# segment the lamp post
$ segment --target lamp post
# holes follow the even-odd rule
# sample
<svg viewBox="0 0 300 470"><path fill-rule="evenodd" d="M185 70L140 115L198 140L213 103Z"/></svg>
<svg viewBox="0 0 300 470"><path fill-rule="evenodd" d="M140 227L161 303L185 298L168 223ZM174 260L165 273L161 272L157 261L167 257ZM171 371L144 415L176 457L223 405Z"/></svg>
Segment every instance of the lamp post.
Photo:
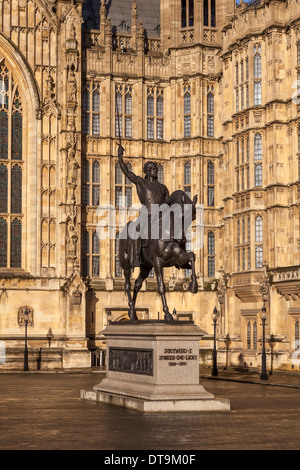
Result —
<svg viewBox="0 0 300 470"><path fill-rule="evenodd" d="M218 312L216 307L215 307L212 314L212 317L214 329L214 337L213 356L213 365L211 375L214 376L218 376L217 359L216 340L216 328L218 317Z"/></svg>
<svg viewBox="0 0 300 470"><path fill-rule="evenodd" d="M264 301L260 316L262 321L263 331L262 353L262 371L260 376L260 380L268 380L268 375L266 369L266 360L265 341L265 324L267 317L265 303L265 301Z"/></svg>
<svg viewBox="0 0 300 470"><path fill-rule="evenodd" d="M24 366L23 370L25 371L29 371L28 362L28 357L27 338L27 327L29 319L29 314L28 309L26 306L24 313L25 332L25 340L24 359Z"/></svg>

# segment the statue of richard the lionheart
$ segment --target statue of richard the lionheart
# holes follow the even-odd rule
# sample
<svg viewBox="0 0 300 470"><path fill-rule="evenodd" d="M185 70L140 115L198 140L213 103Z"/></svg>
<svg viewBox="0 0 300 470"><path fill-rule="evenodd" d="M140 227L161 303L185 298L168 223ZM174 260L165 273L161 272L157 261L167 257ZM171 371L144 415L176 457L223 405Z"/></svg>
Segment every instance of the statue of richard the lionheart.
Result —
<svg viewBox="0 0 300 470"><path fill-rule="evenodd" d="M137 320L135 307L137 295L142 286L143 281L147 278L153 267L154 269L158 285L158 291L162 299L165 322L174 322L166 303L165 288L163 277L163 268L173 266L184 269L192 269L190 291L195 294L198 290L195 272L195 255L191 252L186 252L185 247L186 237L183 229L178 233L177 226L186 227L185 216L190 222L196 218L196 209L197 195L192 201L186 193L180 190L175 191L170 195L166 186L158 181L158 168L156 163L152 161L146 162L143 169L146 177L143 178L133 173L123 161L124 148L119 144L118 158L121 169L127 178L135 185L142 208L139 218L134 222L129 222L124 229L120 237L119 248L119 260L125 276L125 290L128 297L129 307L129 316L132 323ZM141 269L135 284L133 295L131 295L130 280L132 271L137 266ZM139 229L135 231L135 236L131 236L133 227ZM160 235L154 237L154 232Z"/></svg>

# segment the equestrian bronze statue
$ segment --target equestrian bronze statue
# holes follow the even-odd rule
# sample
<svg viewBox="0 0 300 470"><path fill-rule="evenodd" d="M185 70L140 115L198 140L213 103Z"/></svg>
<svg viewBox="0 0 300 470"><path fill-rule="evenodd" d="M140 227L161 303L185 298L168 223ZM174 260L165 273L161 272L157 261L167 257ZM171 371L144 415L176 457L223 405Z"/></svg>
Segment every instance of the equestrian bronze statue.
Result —
<svg viewBox="0 0 300 470"><path fill-rule="evenodd" d="M197 195L192 201L184 191L178 190L169 195L167 187L158 181L158 168L155 162L148 161L144 166L145 178L135 175L123 161L124 148L119 144L118 156L120 167L127 178L135 184L142 207L138 220L127 223L120 235L119 246L119 261L125 277L125 290L128 298L129 308L129 317L132 323L137 320L135 306L138 293L142 286L143 281L148 277L153 267L157 279L158 291L162 299L165 322L174 322L173 317L170 312L166 301L163 268L175 266L179 269L191 269L191 281L189 285L190 292L197 293L198 289L195 271L195 253L186 251L186 228L196 217L196 209ZM135 282L133 296L131 292L131 274L135 267L140 267L140 273Z"/></svg>

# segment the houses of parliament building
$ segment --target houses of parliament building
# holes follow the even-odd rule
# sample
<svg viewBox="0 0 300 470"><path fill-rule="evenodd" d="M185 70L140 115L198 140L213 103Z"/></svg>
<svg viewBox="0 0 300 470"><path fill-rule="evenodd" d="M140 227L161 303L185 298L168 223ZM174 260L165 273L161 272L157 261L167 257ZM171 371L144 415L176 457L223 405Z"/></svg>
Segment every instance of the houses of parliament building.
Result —
<svg viewBox="0 0 300 470"><path fill-rule="evenodd" d="M217 333L218 361L224 365L260 367L262 346L262 308L266 309L266 340L267 366L276 369L299 370L300 274L300 0L253 0L249 2L230 0L0 0L0 370L22 369L26 324L30 370L72 369L103 365L106 345L101 332L109 322L128 319L128 307L124 289L124 278L118 259L119 238L98 238L99 208L110 204L116 208L116 225L124 210L122 199L130 206L139 202L135 187L122 173L117 157L120 138L124 149L124 160L135 174L142 176L145 161L157 162L159 179L172 192L180 188L191 196L198 195L198 202L203 208L203 244L195 251L198 294L189 293L189 271L172 268L165 269L166 296L170 310L178 320L193 320L205 333L199 344L201 363L211 361L213 330L212 312L216 306L218 312ZM151 275L144 281L136 306L139 319L163 319L162 307L155 278Z"/></svg>

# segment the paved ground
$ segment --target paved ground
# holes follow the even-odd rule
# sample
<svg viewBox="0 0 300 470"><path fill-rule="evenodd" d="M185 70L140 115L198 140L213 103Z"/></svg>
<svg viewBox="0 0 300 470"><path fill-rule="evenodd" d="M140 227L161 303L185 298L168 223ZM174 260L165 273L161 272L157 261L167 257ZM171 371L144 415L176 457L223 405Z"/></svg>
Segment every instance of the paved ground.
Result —
<svg viewBox="0 0 300 470"><path fill-rule="evenodd" d="M220 450L257 449L300 449L300 376L282 375L272 375L272 383L290 386L268 386L267 384L249 383L259 381L258 376L225 371L221 371L218 379L212 380L209 375L210 369L201 369L201 381L205 388L219 397L230 398L232 410L228 413L205 414L201 413L153 414L144 414L121 408L103 404L81 401L78 396L81 388L90 389L104 378L104 373L58 374L0 374L0 449L28 449L53 450L57 449L134 450L187 450L216 449Z"/></svg>

